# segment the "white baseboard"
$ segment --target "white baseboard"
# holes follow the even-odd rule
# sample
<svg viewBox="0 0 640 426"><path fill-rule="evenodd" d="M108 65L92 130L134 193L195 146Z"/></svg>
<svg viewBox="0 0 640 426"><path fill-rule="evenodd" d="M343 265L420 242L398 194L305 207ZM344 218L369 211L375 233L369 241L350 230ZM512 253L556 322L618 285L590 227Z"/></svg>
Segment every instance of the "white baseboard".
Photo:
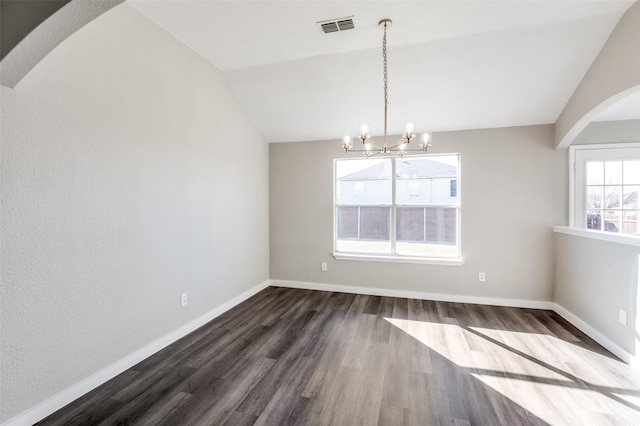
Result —
<svg viewBox="0 0 640 426"><path fill-rule="evenodd" d="M612 341L603 334L568 310L554 302L552 310L590 337L621 360L635 368L640 368L640 361L638 357L628 352Z"/></svg>
<svg viewBox="0 0 640 426"><path fill-rule="evenodd" d="M421 292L391 289L387 289L317 283L295 281L279 280L270 280L270 286L326 291L361 294L379 296L394 297L451 302L478 304L500 306L553 310L553 302L545 301L514 299L493 298Z"/></svg>
<svg viewBox="0 0 640 426"><path fill-rule="evenodd" d="M6 422L2 426L16 426L31 425L43 419L73 401L157 352L207 323L270 285L268 280L237 296L168 334L88 377L47 400Z"/></svg>

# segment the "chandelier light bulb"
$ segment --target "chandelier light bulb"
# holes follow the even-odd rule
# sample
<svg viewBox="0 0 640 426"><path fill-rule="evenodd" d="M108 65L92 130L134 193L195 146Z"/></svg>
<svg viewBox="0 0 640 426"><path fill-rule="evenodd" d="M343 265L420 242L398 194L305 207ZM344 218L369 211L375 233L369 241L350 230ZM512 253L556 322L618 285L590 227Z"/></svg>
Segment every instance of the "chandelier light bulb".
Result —
<svg viewBox="0 0 640 426"><path fill-rule="evenodd" d="M414 124L411 122L407 122L405 126L406 133L409 135L413 133L414 129Z"/></svg>
<svg viewBox="0 0 640 426"><path fill-rule="evenodd" d="M366 136L368 134L369 128L368 124L367 123L363 123L360 128L360 132L362 136Z"/></svg>
<svg viewBox="0 0 640 426"><path fill-rule="evenodd" d="M349 146L351 143L351 136L349 135L345 135L343 138L343 145L345 146Z"/></svg>
<svg viewBox="0 0 640 426"><path fill-rule="evenodd" d="M427 146L429 145L430 137L431 135L428 133L423 133L422 136L423 145Z"/></svg>

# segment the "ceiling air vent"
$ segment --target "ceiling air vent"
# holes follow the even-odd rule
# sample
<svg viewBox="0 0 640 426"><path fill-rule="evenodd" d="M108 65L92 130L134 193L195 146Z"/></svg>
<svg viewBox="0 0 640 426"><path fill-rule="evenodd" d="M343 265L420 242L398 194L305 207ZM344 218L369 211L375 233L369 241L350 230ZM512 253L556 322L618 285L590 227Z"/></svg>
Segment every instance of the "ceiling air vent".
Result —
<svg viewBox="0 0 640 426"><path fill-rule="evenodd" d="M317 23L324 34L354 29L355 28L353 18L353 14L352 16L324 21L321 21Z"/></svg>

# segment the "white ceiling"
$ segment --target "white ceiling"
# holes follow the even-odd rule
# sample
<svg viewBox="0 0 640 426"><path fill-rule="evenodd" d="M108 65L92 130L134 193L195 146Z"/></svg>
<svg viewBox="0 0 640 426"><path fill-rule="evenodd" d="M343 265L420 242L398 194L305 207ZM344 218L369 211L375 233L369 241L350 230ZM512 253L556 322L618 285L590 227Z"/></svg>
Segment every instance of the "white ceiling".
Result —
<svg viewBox="0 0 640 426"><path fill-rule="evenodd" d="M382 33L377 24L380 19L389 18L394 22L388 33L389 57L389 133L399 133L406 121L414 121L418 130L437 131L550 123L555 121L617 22L634 0L605 0L397 1L304 1L129 0L129 3L220 69L233 87L267 140L275 142L341 138L347 132L355 136L362 121L368 122L373 135L382 133L383 99L381 45ZM356 29L344 32L323 35L316 22L353 15Z"/></svg>

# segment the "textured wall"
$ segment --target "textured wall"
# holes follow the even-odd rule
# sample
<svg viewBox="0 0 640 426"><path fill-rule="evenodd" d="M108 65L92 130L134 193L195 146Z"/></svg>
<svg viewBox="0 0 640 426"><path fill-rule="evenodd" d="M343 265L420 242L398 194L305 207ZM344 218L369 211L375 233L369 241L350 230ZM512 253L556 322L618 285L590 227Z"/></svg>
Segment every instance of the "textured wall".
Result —
<svg viewBox="0 0 640 426"><path fill-rule="evenodd" d="M566 223L567 166L566 153L553 150L553 126L522 127L440 133L434 135L434 152L457 152L461 153L462 253L467 263L462 267L335 260L331 255L333 244L332 186L333 158L341 156L340 140L297 143L270 144L270 274L273 279L356 286L457 295L540 301L551 301L553 293L553 236L551 225ZM478 271L487 272L487 282L478 283ZM320 272L320 262L328 262L328 272Z"/></svg>
<svg viewBox="0 0 640 426"><path fill-rule="evenodd" d="M235 96L218 71L125 3L106 13L63 42L23 79L15 90L2 86L1 231L1 411L0 424L268 279L268 147ZM189 292L189 306L179 308L179 293Z"/></svg>

